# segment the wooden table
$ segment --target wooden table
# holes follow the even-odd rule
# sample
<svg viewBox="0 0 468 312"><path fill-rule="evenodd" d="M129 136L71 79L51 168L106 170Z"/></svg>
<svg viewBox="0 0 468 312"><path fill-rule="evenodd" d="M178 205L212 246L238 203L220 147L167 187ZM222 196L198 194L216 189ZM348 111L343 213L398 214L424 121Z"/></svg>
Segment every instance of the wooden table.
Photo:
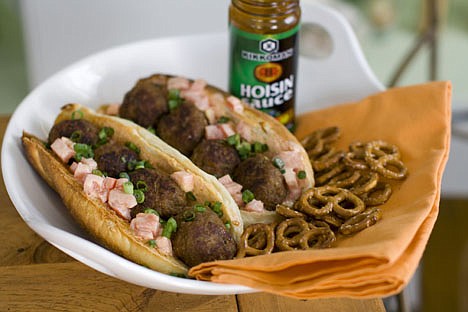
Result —
<svg viewBox="0 0 468 312"><path fill-rule="evenodd" d="M23 221L12 204L6 191L2 176L0 183L0 311L201 311L257 311L385 311L381 299L365 300L356 300L343 298L302 301L264 293L218 296L186 295L155 290L133 285L97 272L63 253L34 233ZM0 141L3 141L3 136L8 120L8 116L0 116Z"/></svg>

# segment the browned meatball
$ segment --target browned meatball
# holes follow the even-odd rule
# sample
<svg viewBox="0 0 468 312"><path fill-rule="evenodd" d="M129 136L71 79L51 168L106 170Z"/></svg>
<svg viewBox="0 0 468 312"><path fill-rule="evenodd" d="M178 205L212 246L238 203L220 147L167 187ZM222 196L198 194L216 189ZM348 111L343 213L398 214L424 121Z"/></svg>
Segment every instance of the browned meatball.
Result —
<svg viewBox="0 0 468 312"><path fill-rule="evenodd" d="M131 149L123 145L112 142L110 142L99 147L94 151L95 159L98 165L98 169L107 174L108 176L118 178L120 173L128 171L128 165L129 163L138 161L138 154Z"/></svg>
<svg viewBox="0 0 468 312"><path fill-rule="evenodd" d="M261 154L257 154L254 156L246 159L240 163L233 173L233 180L242 185L244 190L250 190L255 195L255 199L260 200L264 203L265 209L270 210L276 210L276 205L283 202L287 194L287 188L283 176L277 167L275 167L270 159Z"/></svg>
<svg viewBox="0 0 468 312"><path fill-rule="evenodd" d="M167 78L160 75L152 75L154 76L139 80L135 86L130 91L125 94L123 102L119 110L120 117L132 120L143 127L147 128L156 124L160 117L168 111L167 98Z"/></svg>
<svg viewBox="0 0 468 312"><path fill-rule="evenodd" d="M185 193L170 176L161 172L157 172L153 169L138 169L129 173L130 179L136 188L143 181L146 186L146 190L144 193L145 198L143 203L132 209L132 214L136 215L139 212L143 212L147 207L156 210L160 215L164 219L174 216L186 207L186 200Z"/></svg>
<svg viewBox="0 0 468 312"><path fill-rule="evenodd" d="M98 141L99 128L87 120L79 119L74 120L65 120L53 126L49 133L48 140L49 143L53 143L57 138L64 137L71 138L74 142L87 144L91 145L95 145Z"/></svg>
<svg viewBox="0 0 468 312"><path fill-rule="evenodd" d="M196 145L200 142L204 135L207 122L203 112L190 103L185 102L168 114L163 116L160 120L156 131L158 136L167 143L175 148L185 155L190 156Z"/></svg>
<svg viewBox="0 0 468 312"><path fill-rule="evenodd" d="M218 178L231 173L240 162L240 159L236 149L228 144L223 140L205 140L198 144L193 152L191 159L197 166L206 172L213 175Z"/></svg>
<svg viewBox="0 0 468 312"><path fill-rule="evenodd" d="M195 212L192 207L180 213L175 217L178 225L177 230L173 235L172 241L174 254L190 267L195 266L201 263L217 260L223 260L232 259L236 255L237 249L236 243L221 219L211 210L207 208L204 212Z"/></svg>

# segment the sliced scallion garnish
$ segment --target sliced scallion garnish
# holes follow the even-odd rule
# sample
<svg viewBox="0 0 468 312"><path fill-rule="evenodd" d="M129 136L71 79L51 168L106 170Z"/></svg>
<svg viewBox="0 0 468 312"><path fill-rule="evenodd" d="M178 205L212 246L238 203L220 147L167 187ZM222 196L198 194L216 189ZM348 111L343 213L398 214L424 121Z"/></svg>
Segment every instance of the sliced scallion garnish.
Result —
<svg viewBox="0 0 468 312"><path fill-rule="evenodd" d="M186 192L186 199L190 201L195 201L197 200L194 194L192 193L194 192L188 191L190 192Z"/></svg>
<svg viewBox="0 0 468 312"><path fill-rule="evenodd" d="M133 194L134 192L134 187L132 182L128 181L123 183L123 191L127 194Z"/></svg>
<svg viewBox="0 0 468 312"><path fill-rule="evenodd" d="M80 110L75 110L77 111L72 112L71 117L72 120L76 120L81 119L84 117L84 113Z"/></svg>
<svg viewBox="0 0 468 312"><path fill-rule="evenodd" d="M255 197L253 193L249 190L244 190L242 193L242 198L243 202L247 204L248 203L252 201Z"/></svg>
<svg viewBox="0 0 468 312"><path fill-rule="evenodd" d="M307 175L306 176L306 172L303 170L299 171L298 170L297 175L298 179L305 179Z"/></svg>
<svg viewBox="0 0 468 312"><path fill-rule="evenodd" d="M145 196L143 192L144 191L142 191L138 189L137 189L133 191L133 195L134 195L137 202L138 203L140 204L144 202L145 198Z"/></svg>

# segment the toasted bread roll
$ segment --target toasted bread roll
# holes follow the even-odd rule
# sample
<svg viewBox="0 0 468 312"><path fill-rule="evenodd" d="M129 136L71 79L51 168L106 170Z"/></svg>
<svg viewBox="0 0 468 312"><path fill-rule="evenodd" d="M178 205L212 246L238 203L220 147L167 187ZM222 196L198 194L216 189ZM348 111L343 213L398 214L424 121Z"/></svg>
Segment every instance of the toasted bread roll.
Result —
<svg viewBox="0 0 468 312"><path fill-rule="evenodd" d="M78 151L71 157L64 158L44 141L24 131L22 141L28 160L40 175L59 195L75 220L99 242L111 250L130 260L160 272L171 274L186 274L188 266L174 256L167 240L162 239L163 244L158 245L158 239L164 236L163 226L159 214L151 216L160 228L160 232L151 234L149 238L137 232L139 226L131 223L136 219L130 212L145 204L144 200L128 208L116 208L112 205L110 192L115 189L117 194L129 193L124 186L117 186L120 177L100 177L111 180L115 184L103 198L101 193L93 193L93 189L88 190L86 185L93 185L87 178L101 179L94 170L78 179L76 162ZM190 176L191 188L183 191L193 197L184 205L183 210L199 208L203 206L207 209L215 205L222 224L226 224L226 230L237 242L243 230L243 224L239 209L227 191L221 186L213 176L206 174L180 153L146 130L129 121L97 113L92 110L77 104L69 104L63 107L54 124L58 125L72 119L79 119L90 123L98 129L112 129L112 135L104 144L119 144L123 146L131 144L138 152L139 159L144 161L144 166L162 176L171 177L183 190L185 186L174 173L182 173L182 178ZM132 187L144 189L146 193L149 184L140 181L133 181ZM79 141L83 133L75 131L69 136ZM54 140L61 140L60 136L54 135ZM90 155L84 155L79 164L85 159ZM138 200L135 190L132 196ZM121 198L116 199L121 205ZM146 212L140 214L147 217ZM78 143L73 146L75 151ZM176 212L172 215L176 218ZM172 185L173 181L167 182Z"/></svg>

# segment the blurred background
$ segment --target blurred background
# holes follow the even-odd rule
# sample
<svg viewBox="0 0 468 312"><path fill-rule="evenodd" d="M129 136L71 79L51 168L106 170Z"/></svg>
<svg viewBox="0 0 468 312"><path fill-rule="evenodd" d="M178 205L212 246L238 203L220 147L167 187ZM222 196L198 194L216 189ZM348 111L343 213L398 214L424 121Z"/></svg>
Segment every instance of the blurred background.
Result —
<svg viewBox="0 0 468 312"><path fill-rule="evenodd" d="M466 179L468 169L468 0L321 0L326 4L340 11L352 25L369 64L380 81L388 87L422 83L431 80L451 80L453 84L453 135L450 159L443 179L443 193L439 218L426 251L420 268L404 295L397 298L388 298L385 303L388 311L394 311L399 307L409 311L468 311L468 183ZM169 1L159 0L134 2L121 0L19 0L0 0L0 114L10 115L29 91L58 70L92 53L117 45L138 40L175 35L225 31L227 27L227 14L228 0L181 0ZM404 299L403 304L398 305L398 299Z"/></svg>

